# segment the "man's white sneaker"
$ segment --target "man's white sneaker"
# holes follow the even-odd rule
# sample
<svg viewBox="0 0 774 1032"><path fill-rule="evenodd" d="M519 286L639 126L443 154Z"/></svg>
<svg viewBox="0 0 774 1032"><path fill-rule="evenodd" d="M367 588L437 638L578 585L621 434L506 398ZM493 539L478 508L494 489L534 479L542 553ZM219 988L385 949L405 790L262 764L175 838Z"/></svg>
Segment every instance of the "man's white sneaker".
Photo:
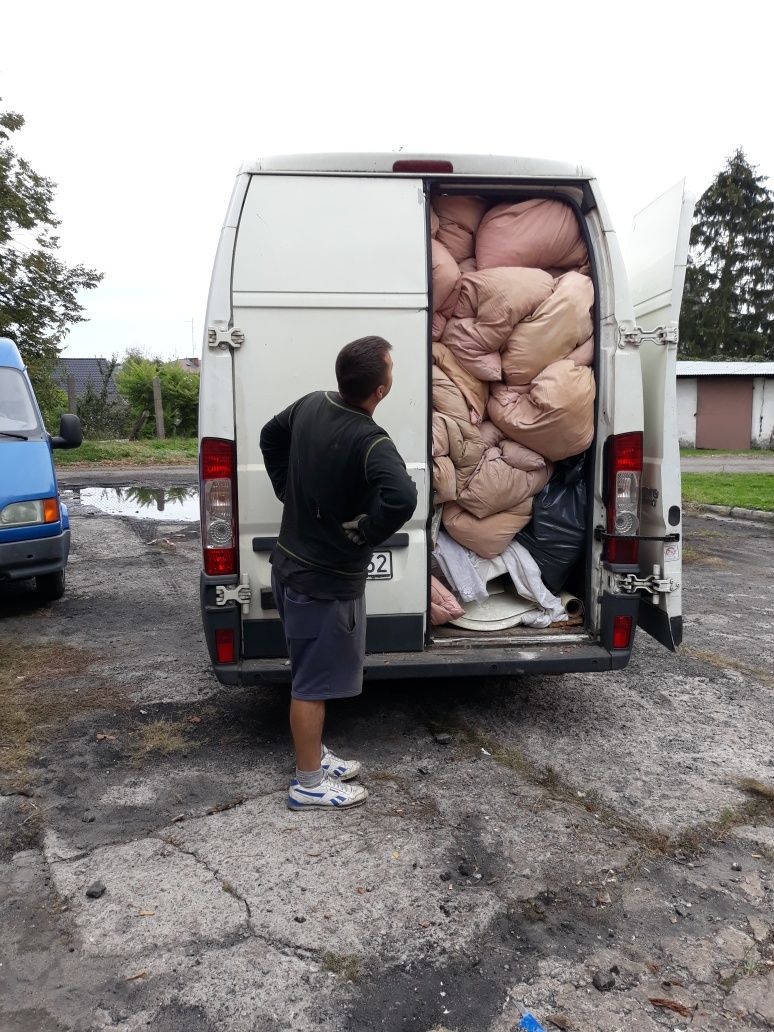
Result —
<svg viewBox="0 0 774 1032"><path fill-rule="evenodd" d="M329 775L325 775L320 785L314 788L304 788L295 777L290 783L287 799L287 804L290 809L297 810L313 807L344 808L351 807L364 803L368 796L368 790L361 786L345 784Z"/></svg>
<svg viewBox="0 0 774 1032"><path fill-rule="evenodd" d="M323 747L324 751L321 761L321 766L324 773L341 781L348 781L357 777L361 771L361 763L356 760L345 760L338 757L326 747Z"/></svg>

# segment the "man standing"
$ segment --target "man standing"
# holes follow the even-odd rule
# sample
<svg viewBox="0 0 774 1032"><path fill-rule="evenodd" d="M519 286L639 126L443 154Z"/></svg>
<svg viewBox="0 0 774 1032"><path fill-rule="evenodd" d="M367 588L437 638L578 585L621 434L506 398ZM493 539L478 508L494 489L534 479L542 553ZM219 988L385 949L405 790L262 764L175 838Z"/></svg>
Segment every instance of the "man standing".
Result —
<svg viewBox="0 0 774 1032"><path fill-rule="evenodd" d="M371 417L392 386L391 344L379 336L368 336L347 344L337 356L335 368L339 392L315 392L300 399L267 423L261 432L260 446L275 493L284 506L278 542L272 554L272 586L289 653L292 677L290 720L296 755L296 776L291 781L287 802L292 810L316 806L347 807L366 802L366 788L345 783L358 776L362 765L356 760L340 760L321 744L327 699L354 697L362 692L366 621L364 596L367 571L373 549L401 527L414 513L417 491L389 435Z"/></svg>

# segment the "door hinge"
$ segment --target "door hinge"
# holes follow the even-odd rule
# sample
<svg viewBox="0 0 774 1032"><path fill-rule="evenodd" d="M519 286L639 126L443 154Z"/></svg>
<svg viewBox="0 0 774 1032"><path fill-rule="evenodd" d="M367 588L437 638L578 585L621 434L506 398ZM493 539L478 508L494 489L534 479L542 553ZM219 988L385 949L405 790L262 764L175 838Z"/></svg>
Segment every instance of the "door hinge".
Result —
<svg viewBox="0 0 774 1032"><path fill-rule="evenodd" d="M635 574L619 575L616 579L617 586L623 593L632 594L641 591L653 595L667 594L676 591L680 584L672 578L662 577L660 565L654 565L652 573L646 577L639 577Z"/></svg>
<svg viewBox="0 0 774 1032"><path fill-rule="evenodd" d="M241 347L245 341L245 333L236 327L230 328L226 326L213 325L208 327L207 332L207 339L208 347L212 349L217 349L226 350L230 348L237 349Z"/></svg>
<svg viewBox="0 0 774 1032"><path fill-rule="evenodd" d="M675 321L665 326L646 331L637 326L619 327L618 348L633 347L639 347L644 341L651 341L659 345L676 347L678 342L678 325Z"/></svg>
<svg viewBox="0 0 774 1032"><path fill-rule="evenodd" d="M215 590L216 604L220 608L231 602L235 602L242 606L245 612L248 612L252 598L252 592L246 575L241 575L239 585L217 585Z"/></svg>

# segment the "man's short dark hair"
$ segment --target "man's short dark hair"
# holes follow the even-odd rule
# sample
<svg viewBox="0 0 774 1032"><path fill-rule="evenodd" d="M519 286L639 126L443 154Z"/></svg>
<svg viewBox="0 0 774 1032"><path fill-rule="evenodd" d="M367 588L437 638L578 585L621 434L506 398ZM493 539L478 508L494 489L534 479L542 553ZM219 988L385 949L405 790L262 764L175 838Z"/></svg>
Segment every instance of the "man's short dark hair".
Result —
<svg viewBox="0 0 774 1032"><path fill-rule="evenodd" d="M378 387L386 382L386 356L393 346L381 336L367 336L355 340L344 346L337 356L335 369L339 392L343 398L354 402L362 401L371 396Z"/></svg>

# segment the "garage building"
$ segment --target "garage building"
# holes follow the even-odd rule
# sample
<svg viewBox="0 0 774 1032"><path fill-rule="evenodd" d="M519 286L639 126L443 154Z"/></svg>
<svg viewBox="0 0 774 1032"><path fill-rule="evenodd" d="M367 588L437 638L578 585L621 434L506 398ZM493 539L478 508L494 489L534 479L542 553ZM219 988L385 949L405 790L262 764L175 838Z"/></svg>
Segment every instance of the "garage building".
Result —
<svg viewBox="0 0 774 1032"><path fill-rule="evenodd" d="M678 426L681 446L702 449L746 450L752 447L774 448L774 362L725 362L677 361Z"/></svg>

